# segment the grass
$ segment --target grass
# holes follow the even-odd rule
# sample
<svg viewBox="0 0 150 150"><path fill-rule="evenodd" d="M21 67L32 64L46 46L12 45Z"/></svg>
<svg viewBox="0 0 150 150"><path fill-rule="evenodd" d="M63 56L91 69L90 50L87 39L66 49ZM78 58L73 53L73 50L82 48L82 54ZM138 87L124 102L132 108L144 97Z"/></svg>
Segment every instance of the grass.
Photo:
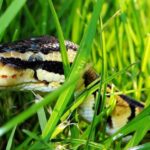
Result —
<svg viewBox="0 0 150 150"><path fill-rule="evenodd" d="M24 0L20 1L16 0L12 1L8 0L6 1L0 0L0 38L1 42L13 41L19 39L23 39L35 36L45 35L45 34L57 36L61 44L62 54L65 73L67 79L63 86L57 90L46 95L42 101L35 103L31 92L21 92L1 91L0 96L0 141L1 145L0 149L4 149L7 143L7 149L55 149L57 147L72 149L127 149L131 148L142 149L146 149L150 147L150 139L146 137L150 127L148 124L150 117L150 97L149 93L150 77L150 63L149 59L150 53L150 26L149 17L150 2L145 0L141 1L128 0L124 1L119 0L111 1L106 1L98 0L97 2L90 0L83 2L79 0L74 1L72 0L54 1L48 0L28 1ZM105 93L106 83L113 82L117 88L138 100L146 103L146 107L143 112L116 133L108 137L105 132L105 124L107 111L104 106L105 104L105 96L103 97L100 114L94 117L92 124L88 124L82 121L78 115L77 110L79 106L90 93L99 88L99 93L104 89L103 96ZM85 66L90 61L101 77L101 83L94 86L90 86L81 94L76 97L75 103L73 97L77 80L80 78ZM68 65L67 57L62 39L68 39L80 45L77 56L74 63L71 68ZM134 135L128 142L124 143L121 138L130 133ZM96 125L100 124L104 127L102 131L97 131ZM95 115L100 102L99 94L96 101L96 108ZM50 116L49 114L50 105L54 106ZM38 119L36 115L38 113Z"/></svg>

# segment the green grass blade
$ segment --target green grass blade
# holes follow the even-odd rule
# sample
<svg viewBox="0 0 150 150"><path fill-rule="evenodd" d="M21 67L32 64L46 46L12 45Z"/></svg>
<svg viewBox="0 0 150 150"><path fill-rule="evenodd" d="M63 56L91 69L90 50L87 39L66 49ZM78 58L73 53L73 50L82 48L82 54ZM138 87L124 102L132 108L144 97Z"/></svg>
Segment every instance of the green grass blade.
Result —
<svg viewBox="0 0 150 150"><path fill-rule="evenodd" d="M42 140L42 138L37 135L33 132L31 132L27 130L24 129L23 132L26 134L31 138L37 141L40 141L42 143L39 148L38 146L37 148L37 145L35 145L32 147L30 147L30 150L33 149L34 146L34 149L41 149L42 146L43 148L43 146L49 149L52 149L51 145L48 143Z"/></svg>
<svg viewBox="0 0 150 150"><path fill-rule="evenodd" d="M45 112L44 107L41 107L37 112L38 117L41 130L42 132L43 130L44 129L47 122L47 120ZM35 100L35 103L37 103L42 100L41 96L39 99L38 96Z"/></svg>
<svg viewBox="0 0 150 150"><path fill-rule="evenodd" d="M31 25L32 25L35 30L37 34L40 34L39 30L35 21L29 9L25 3L24 8L25 12L27 16L28 20L30 24Z"/></svg>
<svg viewBox="0 0 150 150"><path fill-rule="evenodd" d="M8 141L6 148L6 150L11 150L12 148L12 143L16 129L16 127L14 127Z"/></svg>
<svg viewBox="0 0 150 150"><path fill-rule="evenodd" d="M12 2L10 6L9 6L5 12L0 18L0 26L1 24L0 31L0 36L2 32L3 33L9 25L14 18L24 5L25 4L27 0L21 0L17 1L19 0L15 0L13 1Z"/></svg>
<svg viewBox="0 0 150 150"><path fill-rule="evenodd" d="M150 128L150 124L148 127L147 122L149 119L150 121L149 117L150 116L146 117L145 117L142 122L143 126L139 127L138 130L137 129L135 133L129 142L127 144L125 148L125 149L129 149L131 147L138 145L144 137Z"/></svg>
<svg viewBox="0 0 150 150"><path fill-rule="evenodd" d="M19 33L19 29L17 27L12 38L12 41L15 41L16 40Z"/></svg>
<svg viewBox="0 0 150 150"><path fill-rule="evenodd" d="M54 108L50 118L49 119L44 130L42 134L42 137L47 140L52 136L53 132L56 127L57 123L59 120L66 106L72 95L72 93L74 89L76 84L75 84L71 86L65 90L64 90L63 94L60 95Z"/></svg>
<svg viewBox="0 0 150 150"><path fill-rule="evenodd" d="M65 77L67 77L69 75L70 69L69 60L68 60L66 48L64 42L63 32L62 32L60 24L55 10L53 5L52 0L48 0L51 11L56 25L57 32L60 45L60 47L62 59L64 70Z"/></svg>
<svg viewBox="0 0 150 150"><path fill-rule="evenodd" d="M101 144L90 141L89 144L90 147L94 149L102 150L106 150L105 146ZM86 140L80 139L65 139L64 142L65 142L69 143L67 142L71 143L75 143L81 145L85 145L86 144Z"/></svg>
<svg viewBox="0 0 150 150"><path fill-rule="evenodd" d="M3 0L0 0L0 11L3 3Z"/></svg>
<svg viewBox="0 0 150 150"><path fill-rule="evenodd" d="M103 1L99 0L98 0L96 4L95 5L94 11L89 24L86 32L84 35L83 39L79 48L79 52L77 56L74 64L73 65L71 73L68 80L69 80L77 76L78 76L82 75L80 74L84 67L85 67L86 63L88 60L91 48L91 46L96 30L97 21L99 17L100 12L102 7ZM54 108L54 109L45 129L42 134L43 138L49 139L51 137L54 130L65 108L65 107L69 101L69 97L70 98L72 93L75 88L75 85L70 85L70 87L62 93L65 93L61 95Z"/></svg>
<svg viewBox="0 0 150 150"><path fill-rule="evenodd" d="M129 150L146 150L150 149L150 142L137 146L127 149Z"/></svg>
<svg viewBox="0 0 150 150"><path fill-rule="evenodd" d="M103 81L107 78L107 58L105 46L104 33L105 32L101 32L102 30L102 20L101 23L99 30L100 36L100 45L102 52L102 63L101 78L101 82L99 84L99 89L97 97L95 102L95 106L94 115L91 125L91 129L89 133L88 139L86 145L86 149L88 149L88 144L91 139L93 133L93 136L95 141L95 137L94 133L96 133L96 128L94 128L94 124L97 113L98 115L98 110L101 103L100 111L102 112L104 110L105 104L106 90L105 92L106 88L106 87L105 83L104 85L103 99L101 99L101 94L102 88L103 84L102 86Z"/></svg>
<svg viewBox="0 0 150 150"><path fill-rule="evenodd" d="M150 36L148 36L147 39L147 45L143 53L143 55L141 65L141 71L142 73L146 73L147 71L147 65L149 61L150 51ZM138 84L138 90L139 94L138 94L140 98L141 93L140 95L141 92L140 91L142 87L143 83L143 80L146 80L141 76L140 76Z"/></svg>

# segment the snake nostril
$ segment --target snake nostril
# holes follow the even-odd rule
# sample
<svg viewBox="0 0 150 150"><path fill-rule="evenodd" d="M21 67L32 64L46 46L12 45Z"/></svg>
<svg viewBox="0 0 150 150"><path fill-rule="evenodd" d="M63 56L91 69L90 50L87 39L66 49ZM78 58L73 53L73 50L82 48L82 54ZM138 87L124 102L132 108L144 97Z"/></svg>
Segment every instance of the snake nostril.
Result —
<svg viewBox="0 0 150 150"><path fill-rule="evenodd" d="M39 61L43 61L43 57L39 54L33 54L29 57L28 61L31 62Z"/></svg>

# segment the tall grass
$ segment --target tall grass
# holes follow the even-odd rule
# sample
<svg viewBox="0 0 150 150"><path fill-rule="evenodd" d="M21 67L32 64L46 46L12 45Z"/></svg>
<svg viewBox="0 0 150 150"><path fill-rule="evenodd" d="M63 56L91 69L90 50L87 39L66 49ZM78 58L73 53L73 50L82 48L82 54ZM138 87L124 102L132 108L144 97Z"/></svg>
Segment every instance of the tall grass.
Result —
<svg viewBox="0 0 150 150"><path fill-rule="evenodd" d="M20 1L16 0L13 1L9 0L6 1L0 0L0 37L1 43L21 39L48 34L58 37L61 45L64 67L67 79L63 86L57 90L46 95L42 101L34 104L32 92L21 92L1 91L0 98L0 149L4 148L7 142L7 149L54 149L59 147L69 149L126 149L134 147L141 149L149 148L149 136L147 139L147 133L150 127L148 123L150 118L150 109L149 105L150 101L149 89L150 81L150 63L149 59L150 53L150 25L149 16L150 2L145 0L141 1L128 0L124 1L120 0L110 1L106 1L100 0L96 1L92 0L83 1L79 0L74 1L72 0L54 1L48 0L28 1L24 0ZM106 84L110 82L114 83L120 91L133 97L139 101L146 102L146 107L143 112L116 133L110 137L106 135L105 130L106 115L107 111L105 108L105 96L102 101L101 110L98 116L95 114L92 124L85 123L78 115L77 109L87 96L95 90L105 88ZM80 79L85 66L89 61L93 66L99 75L101 75L101 82L92 87L91 85L81 94L76 96L76 102L73 96L78 79ZM77 56L74 63L71 68L68 65L67 57L62 39L68 39L80 45ZM123 136L132 133L133 137L126 143L123 142ZM97 95L96 109L98 109L101 94ZM100 124L103 128L102 132L96 128ZM50 106L53 106L51 115L49 116ZM37 120L36 113L39 115ZM43 121L46 116L47 118ZM105 90L103 94L105 95Z"/></svg>

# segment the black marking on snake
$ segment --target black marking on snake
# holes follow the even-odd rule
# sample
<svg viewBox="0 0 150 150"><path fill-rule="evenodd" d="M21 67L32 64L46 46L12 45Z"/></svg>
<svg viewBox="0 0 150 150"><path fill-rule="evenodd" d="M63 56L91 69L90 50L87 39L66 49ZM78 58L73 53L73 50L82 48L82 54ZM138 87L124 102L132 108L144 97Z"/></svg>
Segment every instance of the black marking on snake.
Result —
<svg viewBox="0 0 150 150"><path fill-rule="evenodd" d="M131 106L129 107L134 106L135 106L139 107L144 108L144 105L142 103L138 102L134 99L130 97L123 94L118 95Z"/></svg>
<svg viewBox="0 0 150 150"><path fill-rule="evenodd" d="M46 54L51 53L55 51L59 51L60 49L59 43L57 39L55 37L49 36L42 36L40 37L32 38L28 40L24 40L16 41L12 43L7 43L0 46L0 53L8 52L12 51L16 51L21 53L25 53L26 52L31 51L35 53L40 52ZM75 52L77 49L77 45L73 44L72 42L66 41L65 45L66 45L67 50L70 49L74 50Z"/></svg>
<svg viewBox="0 0 150 150"><path fill-rule="evenodd" d="M131 106L129 107L137 107L144 108L144 105L143 104L128 96L123 94L119 94L118 96L119 96ZM109 84L106 85L111 89L113 87ZM107 97L110 97L110 95L107 95ZM116 92L118 92L117 89Z"/></svg>
<svg viewBox="0 0 150 150"><path fill-rule="evenodd" d="M96 75L95 71L91 68L85 72L83 77L85 81L84 82L84 83L86 87L91 83L98 78L97 73Z"/></svg>
<svg viewBox="0 0 150 150"><path fill-rule="evenodd" d="M34 70L34 78L38 80L37 72L38 71Z"/></svg>
<svg viewBox="0 0 150 150"><path fill-rule="evenodd" d="M113 124L111 116L108 116L107 121L111 129L112 127L113 129Z"/></svg>
<svg viewBox="0 0 150 150"><path fill-rule="evenodd" d="M15 68L20 69L30 69L34 70L41 69L45 70L49 72L58 73L62 75L64 74L63 66L62 62L54 61L35 61L29 62L31 61L25 61L18 58L6 58L0 57L0 62L6 65L9 65Z"/></svg>
<svg viewBox="0 0 150 150"><path fill-rule="evenodd" d="M131 113L129 117L128 116L128 120L131 120L137 115L135 114L136 110L135 106L131 105L130 104L131 112Z"/></svg>

